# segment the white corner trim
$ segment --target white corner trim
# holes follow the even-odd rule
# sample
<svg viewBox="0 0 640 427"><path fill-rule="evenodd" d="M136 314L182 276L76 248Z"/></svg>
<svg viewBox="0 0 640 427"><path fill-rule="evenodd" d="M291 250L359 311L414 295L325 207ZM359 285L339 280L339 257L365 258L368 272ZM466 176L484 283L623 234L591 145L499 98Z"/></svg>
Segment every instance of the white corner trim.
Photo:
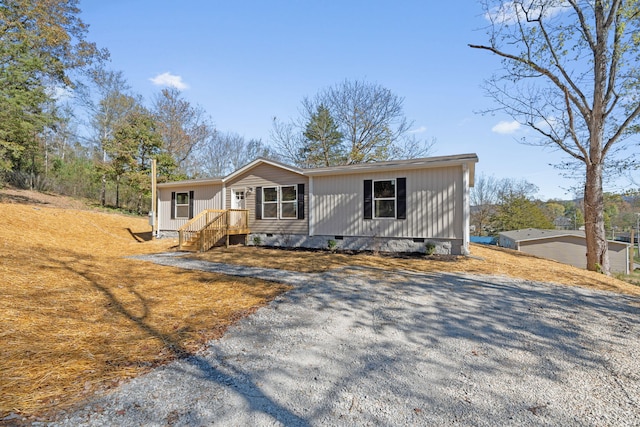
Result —
<svg viewBox="0 0 640 427"><path fill-rule="evenodd" d="M222 195L222 210L226 210L226 187L223 183L221 193L222 191L221 197Z"/></svg>
<svg viewBox="0 0 640 427"><path fill-rule="evenodd" d="M162 209L160 208L161 204L160 205L161 201L160 193L161 192L157 191L156 212L153 214L156 215L157 221L157 226L155 230L155 237L159 236L159 231L161 228L162 224L162 220L161 213Z"/></svg>
<svg viewBox="0 0 640 427"><path fill-rule="evenodd" d="M309 175L308 196L308 222L309 220L308 230L309 236L314 236L315 232L315 224L313 206L314 198L313 177Z"/></svg>
<svg viewBox="0 0 640 427"><path fill-rule="evenodd" d="M467 252L469 251L470 232L470 198L469 175L469 168L466 163L462 165L463 196L463 245Z"/></svg>

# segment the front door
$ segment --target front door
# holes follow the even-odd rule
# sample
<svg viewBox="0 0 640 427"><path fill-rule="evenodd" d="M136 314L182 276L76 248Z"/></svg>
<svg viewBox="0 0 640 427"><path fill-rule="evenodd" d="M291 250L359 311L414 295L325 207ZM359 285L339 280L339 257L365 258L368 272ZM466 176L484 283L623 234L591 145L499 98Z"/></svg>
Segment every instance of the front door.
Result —
<svg viewBox="0 0 640 427"><path fill-rule="evenodd" d="M244 189L232 189L231 192L231 208L234 209L246 209L245 206L245 193Z"/></svg>

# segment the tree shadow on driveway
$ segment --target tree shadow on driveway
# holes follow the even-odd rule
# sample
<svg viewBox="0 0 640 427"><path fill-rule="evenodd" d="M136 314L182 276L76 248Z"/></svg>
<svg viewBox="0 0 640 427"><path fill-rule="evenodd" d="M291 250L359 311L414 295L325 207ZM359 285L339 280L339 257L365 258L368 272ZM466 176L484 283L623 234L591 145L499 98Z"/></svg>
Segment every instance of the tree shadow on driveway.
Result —
<svg viewBox="0 0 640 427"><path fill-rule="evenodd" d="M563 425L592 424L599 415L631 425L640 421L639 403L640 387L635 361L640 357L640 334L635 321L640 313L637 298L605 292L498 277L463 274L427 274L346 268L321 274L305 274L234 266L230 271L217 264L187 261L187 268L204 268L220 273L250 276L293 284L297 287L232 327L224 337L211 343L207 351L157 370L122 392L150 414L178 411L181 420L196 423L283 425L447 425L456 423L478 425L548 424ZM162 384L152 401L140 396L150 381Z"/></svg>

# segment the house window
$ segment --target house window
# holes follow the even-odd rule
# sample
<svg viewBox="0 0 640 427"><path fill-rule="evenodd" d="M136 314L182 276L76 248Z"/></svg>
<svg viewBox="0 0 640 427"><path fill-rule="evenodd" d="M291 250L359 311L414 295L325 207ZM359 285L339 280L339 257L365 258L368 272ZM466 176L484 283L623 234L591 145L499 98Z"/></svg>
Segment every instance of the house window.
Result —
<svg viewBox="0 0 640 427"><path fill-rule="evenodd" d="M189 218L189 192L177 192L175 200L175 218Z"/></svg>
<svg viewBox="0 0 640 427"><path fill-rule="evenodd" d="M385 180L373 181L373 191L374 213L374 218L395 218L396 214L396 182L395 178L390 180Z"/></svg>
<svg viewBox="0 0 640 427"><path fill-rule="evenodd" d="M255 208L255 217L257 220L266 219L305 219L304 213L305 209L304 202L304 184L297 184L295 185L290 185L267 187L256 187Z"/></svg>
<svg viewBox="0 0 640 427"><path fill-rule="evenodd" d="M281 186L281 218L288 218L297 219L297 189L295 185L290 186Z"/></svg>
<svg viewBox="0 0 640 427"><path fill-rule="evenodd" d="M267 219L278 219L278 187L264 187L263 190L263 211L262 218Z"/></svg>

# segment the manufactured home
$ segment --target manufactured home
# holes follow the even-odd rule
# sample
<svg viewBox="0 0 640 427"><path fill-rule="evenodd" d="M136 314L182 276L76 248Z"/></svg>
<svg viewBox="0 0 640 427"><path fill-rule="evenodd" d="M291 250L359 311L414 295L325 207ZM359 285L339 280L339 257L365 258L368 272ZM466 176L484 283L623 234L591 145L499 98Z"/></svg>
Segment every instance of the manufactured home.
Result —
<svg viewBox="0 0 640 427"><path fill-rule="evenodd" d="M179 236L181 250L206 250L216 244L233 242L284 247L326 248L331 241L337 248L355 250L373 250L395 252L425 252L426 245L434 245L438 254L467 254L469 242L469 188L473 186L475 165L479 158L474 154L457 155L308 169L302 169L264 158L257 159L225 177L182 181L158 184L158 236Z"/></svg>
<svg viewBox="0 0 640 427"><path fill-rule="evenodd" d="M529 254L554 260L581 268L586 268L587 264L586 236L584 231L578 230L546 230L530 228L499 233L499 245L506 248L518 250ZM630 245L624 242L608 240L608 249L611 272L629 274L630 268L629 255Z"/></svg>

